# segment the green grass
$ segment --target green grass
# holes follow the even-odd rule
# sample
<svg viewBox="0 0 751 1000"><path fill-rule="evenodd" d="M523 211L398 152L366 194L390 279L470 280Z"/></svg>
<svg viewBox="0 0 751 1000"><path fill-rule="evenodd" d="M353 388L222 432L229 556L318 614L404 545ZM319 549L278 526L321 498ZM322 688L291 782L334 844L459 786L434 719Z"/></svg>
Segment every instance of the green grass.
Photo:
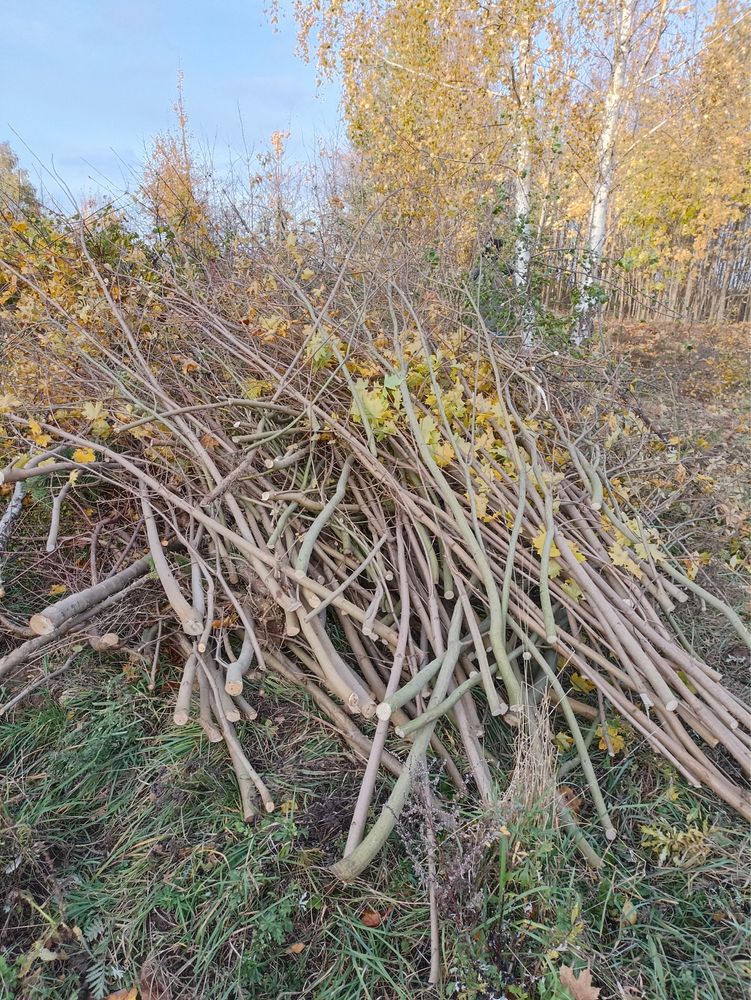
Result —
<svg viewBox="0 0 751 1000"><path fill-rule="evenodd" d="M241 822L232 774L222 748L208 745L197 728L170 725L170 692L151 693L100 666L63 677L59 686L0 726L0 765L4 770L0 864L6 902L0 917L0 996L48 999L99 998L144 979L165 987L164 998L310 998L314 1000L390 1000L442 996L482 1000L565 1000L557 979L559 965L591 966L604 1000L620 996L619 986L649 1000L735 1000L744 996L748 942L743 913L743 827L714 802L687 789L665 765L634 749L621 763L594 752L621 836L595 879L544 810L486 817L456 805L440 821L438 864L445 983L439 992L427 989L429 915L421 870L424 860L423 816L414 804L385 853L355 886L335 885L325 867L341 852L361 771L324 726L281 685L268 682L256 724L242 728L242 740L284 808L249 827ZM692 868L660 863L642 839L645 824L675 831L703 825L712 831ZM511 753L501 730L488 734L504 768ZM385 915L380 927L367 928L360 917L367 908ZM588 805L584 802L579 820L589 828ZM306 946L298 955L286 953L295 942ZM587 833L602 850L596 827Z"/></svg>

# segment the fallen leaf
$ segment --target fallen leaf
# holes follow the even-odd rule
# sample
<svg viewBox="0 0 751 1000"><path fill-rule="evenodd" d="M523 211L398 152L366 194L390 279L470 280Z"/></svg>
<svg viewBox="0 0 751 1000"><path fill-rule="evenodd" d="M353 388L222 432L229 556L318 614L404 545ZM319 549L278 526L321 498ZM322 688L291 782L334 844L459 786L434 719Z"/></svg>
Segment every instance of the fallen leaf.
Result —
<svg viewBox="0 0 751 1000"><path fill-rule="evenodd" d="M541 528L537 535L532 540L532 545L540 557L542 554L547 535L545 528ZM549 555L553 558L561 555L561 553L554 541L552 542Z"/></svg>
<svg viewBox="0 0 751 1000"><path fill-rule="evenodd" d="M50 587L48 593L49 596L59 596L66 593L68 588L65 584L58 583L60 584L55 584Z"/></svg>
<svg viewBox="0 0 751 1000"><path fill-rule="evenodd" d="M582 693L590 693L596 689L596 685L576 672L573 672L570 678L571 684L574 689Z"/></svg>
<svg viewBox="0 0 751 1000"><path fill-rule="evenodd" d="M562 966L559 973L561 985L567 990L572 1000L599 1000L601 989L592 985L591 970L585 969L577 977L572 967Z"/></svg>
<svg viewBox="0 0 751 1000"><path fill-rule="evenodd" d="M72 457L74 461L83 464L88 464L96 461L96 455L93 449L89 447L84 448L78 448L74 450Z"/></svg>
<svg viewBox="0 0 751 1000"><path fill-rule="evenodd" d="M625 740L619 729L618 725L609 723L607 724L609 740L614 755L624 752L626 747ZM595 735L599 738L598 747L602 750L609 750L608 742L605 738L602 725L597 727Z"/></svg>
<svg viewBox="0 0 751 1000"><path fill-rule="evenodd" d="M209 432L205 432L201 437L200 442L207 450L212 451L216 450L221 443L217 437Z"/></svg>
<svg viewBox="0 0 751 1000"><path fill-rule="evenodd" d="M578 813L582 804L582 799L571 786L562 785L559 790L565 806L574 813Z"/></svg>
<svg viewBox="0 0 751 1000"><path fill-rule="evenodd" d="M306 947L305 943L301 942L296 942L291 945L285 950L285 954L292 955L296 955L301 953Z"/></svg>
<svg viewBox="0 0 751 1000"><path fill-rule="evenodd" d="M555 737L556 746L561 753L565 753L567 751L574 745L575 741L573 737L569 734L564 732L557 732Z"/></svg>
<svg viewBox="0 0 751 1000"><path fill-rule="evenodd" d="M377 927L382 923L383 915L376 911L368 909L364 911L361 917L361 921L366 927L373 928Z"/></svg>
<svg viewBox="0 0 751 1000"><path fill-rule="evenodd" d="M138 994L138 988L134 986L129 989L124 989L108 995L104 1000L137 1000Z"/></svg>
<svg viewBox="0 0 751 1000"><path fill-rule="evenodd" d="M64 960L68 957L66 952L62 951L54 951L45 947L41 947L38 952L38 958L43 962L47 963L55 961Z"/></svg>

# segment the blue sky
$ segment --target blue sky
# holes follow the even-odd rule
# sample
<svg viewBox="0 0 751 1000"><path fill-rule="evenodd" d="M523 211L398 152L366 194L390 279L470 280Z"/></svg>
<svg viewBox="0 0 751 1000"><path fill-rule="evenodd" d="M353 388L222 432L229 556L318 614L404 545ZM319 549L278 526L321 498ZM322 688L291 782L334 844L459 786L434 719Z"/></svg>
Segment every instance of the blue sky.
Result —
<svg viewBox="0 0 751 1000"><path fill-rule="evenodd" d="M55 181L45 172L53 167L78 197L104 187L118 192L130 182L129 172L141 161L150 137L172 125L178 72L182 68L190 130L211 151L218 167L227 162L229 148L240 154L244 142L255 151L266 147L273 130L291 131L288 149L298 159L306 158L318 138L328 138L337 130L338 92L335 86L316 88L315 69L297 57L294 24L283 20L277 33L269 25L262 0L34 0L4 0L3 7L3 50L0 59L0 141L7 138L38 187L42 181L54 197Z"/></svg>

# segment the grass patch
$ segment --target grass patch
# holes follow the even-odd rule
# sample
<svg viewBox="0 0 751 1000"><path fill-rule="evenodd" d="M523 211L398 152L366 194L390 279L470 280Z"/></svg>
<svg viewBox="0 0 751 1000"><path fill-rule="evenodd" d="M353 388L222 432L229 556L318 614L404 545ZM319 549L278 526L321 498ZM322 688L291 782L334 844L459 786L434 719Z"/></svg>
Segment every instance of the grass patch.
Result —
<svg viewBox="0 0 751 1000"><path fill-rule="evenodd" d="M0 756L5 775L0 857L5 903L0 922L0 995L27 998L99 998L139 982L146 997L195 998L309 997L318 1000L394 999L441 996L479 1000L564 1000L558 977L559 965L590 966L604 998L628 996L662 1000L733 1000L745 996L748 945L743 906L742 828L714 802L687 789L668 767L636 749L619 764L596 758L621 836L595 880L545 809L488 816L452 808L440 826L439 883L445 980L439 992L427 989L429 919L421 864L424 845L420 808L413 804L388 849L359 884L347 887L334 884L325 867L342 850L360 772L330 733L277 682L267 687L258 722L241 730L246 749L268 776L281 810L252 826L243 825L223 749L208 744L194 726L176 729L168 724L169 700L116 676L79 674L0 727ZM669 852L663 864L643 827L659 829L667 839L693 827L707 830L705 848L687 859ZM362 923L365 910L383 918L376 928ZM588 827L587 804L582 801L579 820ZM576 774L570 775L571 795L577 796Z"/></svg>

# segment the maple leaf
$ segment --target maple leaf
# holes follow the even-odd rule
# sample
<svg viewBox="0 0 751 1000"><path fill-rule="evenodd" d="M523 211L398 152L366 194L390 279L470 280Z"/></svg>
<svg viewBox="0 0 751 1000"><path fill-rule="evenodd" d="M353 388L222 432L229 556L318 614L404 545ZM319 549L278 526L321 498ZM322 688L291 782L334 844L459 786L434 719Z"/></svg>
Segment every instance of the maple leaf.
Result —
<svg viewBox="0 0 751 1000"><path fill-rule="evenodd" d="M583 592L576 582L572 578L568 578L562 583L562 588L572 600L577 601L582 597Z"/></svg>
<svg viewBox="0 0 751 1000"><path fill-rule="evenodd" d="M447 467L455 457L455 453L451 444L442 437L438 442L431 447L432 453L439 467Z"/></svg>
<svg viewBox="0 0 751 1000"><path fill-rule="evenodd" d="M537 535L532 540L532 544L539 556L542 556L543 549L546 541L547 533L545 529L541 528ZM554 541L550 550L550 557L554 558L561 555L560 551Z"/></svg>
<svg viewBox="0 0 751 1000"><path fill-rule="evenodd" d="M34 419L28 419L28 426L31 433L32 439L35 444L40 447L46 447L52 440L51 434L43 433L42 428L38 421Z"/></svg>
<svg viewBox="0 0 751 1000"><path fill-rule="evenodd" d="M93 421L96 420L102 416L104 412L104 407L102 401L91 401L83 404L82 411L87 420Z"/></svg>
<svg viewBox="0 0 751 1000"><path fill-rule="evenodd" d="M643 576L642 570L632 558L626 549L622 546L620 542L616 542L609 548L609 554L614 566L621 566L638 578Z"/></svg>
<svg viewBox="0 0 751 1000"><path fill-rule="evenodd" d="M592 985L592 978L590 969L583 970L577 977L572 967L562 966L559 972L561 985L565 988L573 1000L599 1000L601 989Z"/></svg>
<svg viewBox="0 0 751 1000"><path fill-rule="evenodd" d="M608 734L613 751L615 755L624 752L626 747L625 740L617 724L608 723ZM599 739L598 747L602 750L609 750L608 745L604 735L602 726L601 725L596 728L596 734Z"/></svg>
<svg viewBox="0 0 751 1000"><path fill-rule="evenodd" d="M555 579L561 574L562 568L560 563L554 559L550 559L548 566L548 577L551 579Z"/></svg>
<svg viewBox="0 0 751 1000"><path fill-rule="evenodd" d="M74 450L72 457L74 461L83 464L89 464L96 461L96 455L93 449L89 447L84 448L78 448Z"/></svg>

